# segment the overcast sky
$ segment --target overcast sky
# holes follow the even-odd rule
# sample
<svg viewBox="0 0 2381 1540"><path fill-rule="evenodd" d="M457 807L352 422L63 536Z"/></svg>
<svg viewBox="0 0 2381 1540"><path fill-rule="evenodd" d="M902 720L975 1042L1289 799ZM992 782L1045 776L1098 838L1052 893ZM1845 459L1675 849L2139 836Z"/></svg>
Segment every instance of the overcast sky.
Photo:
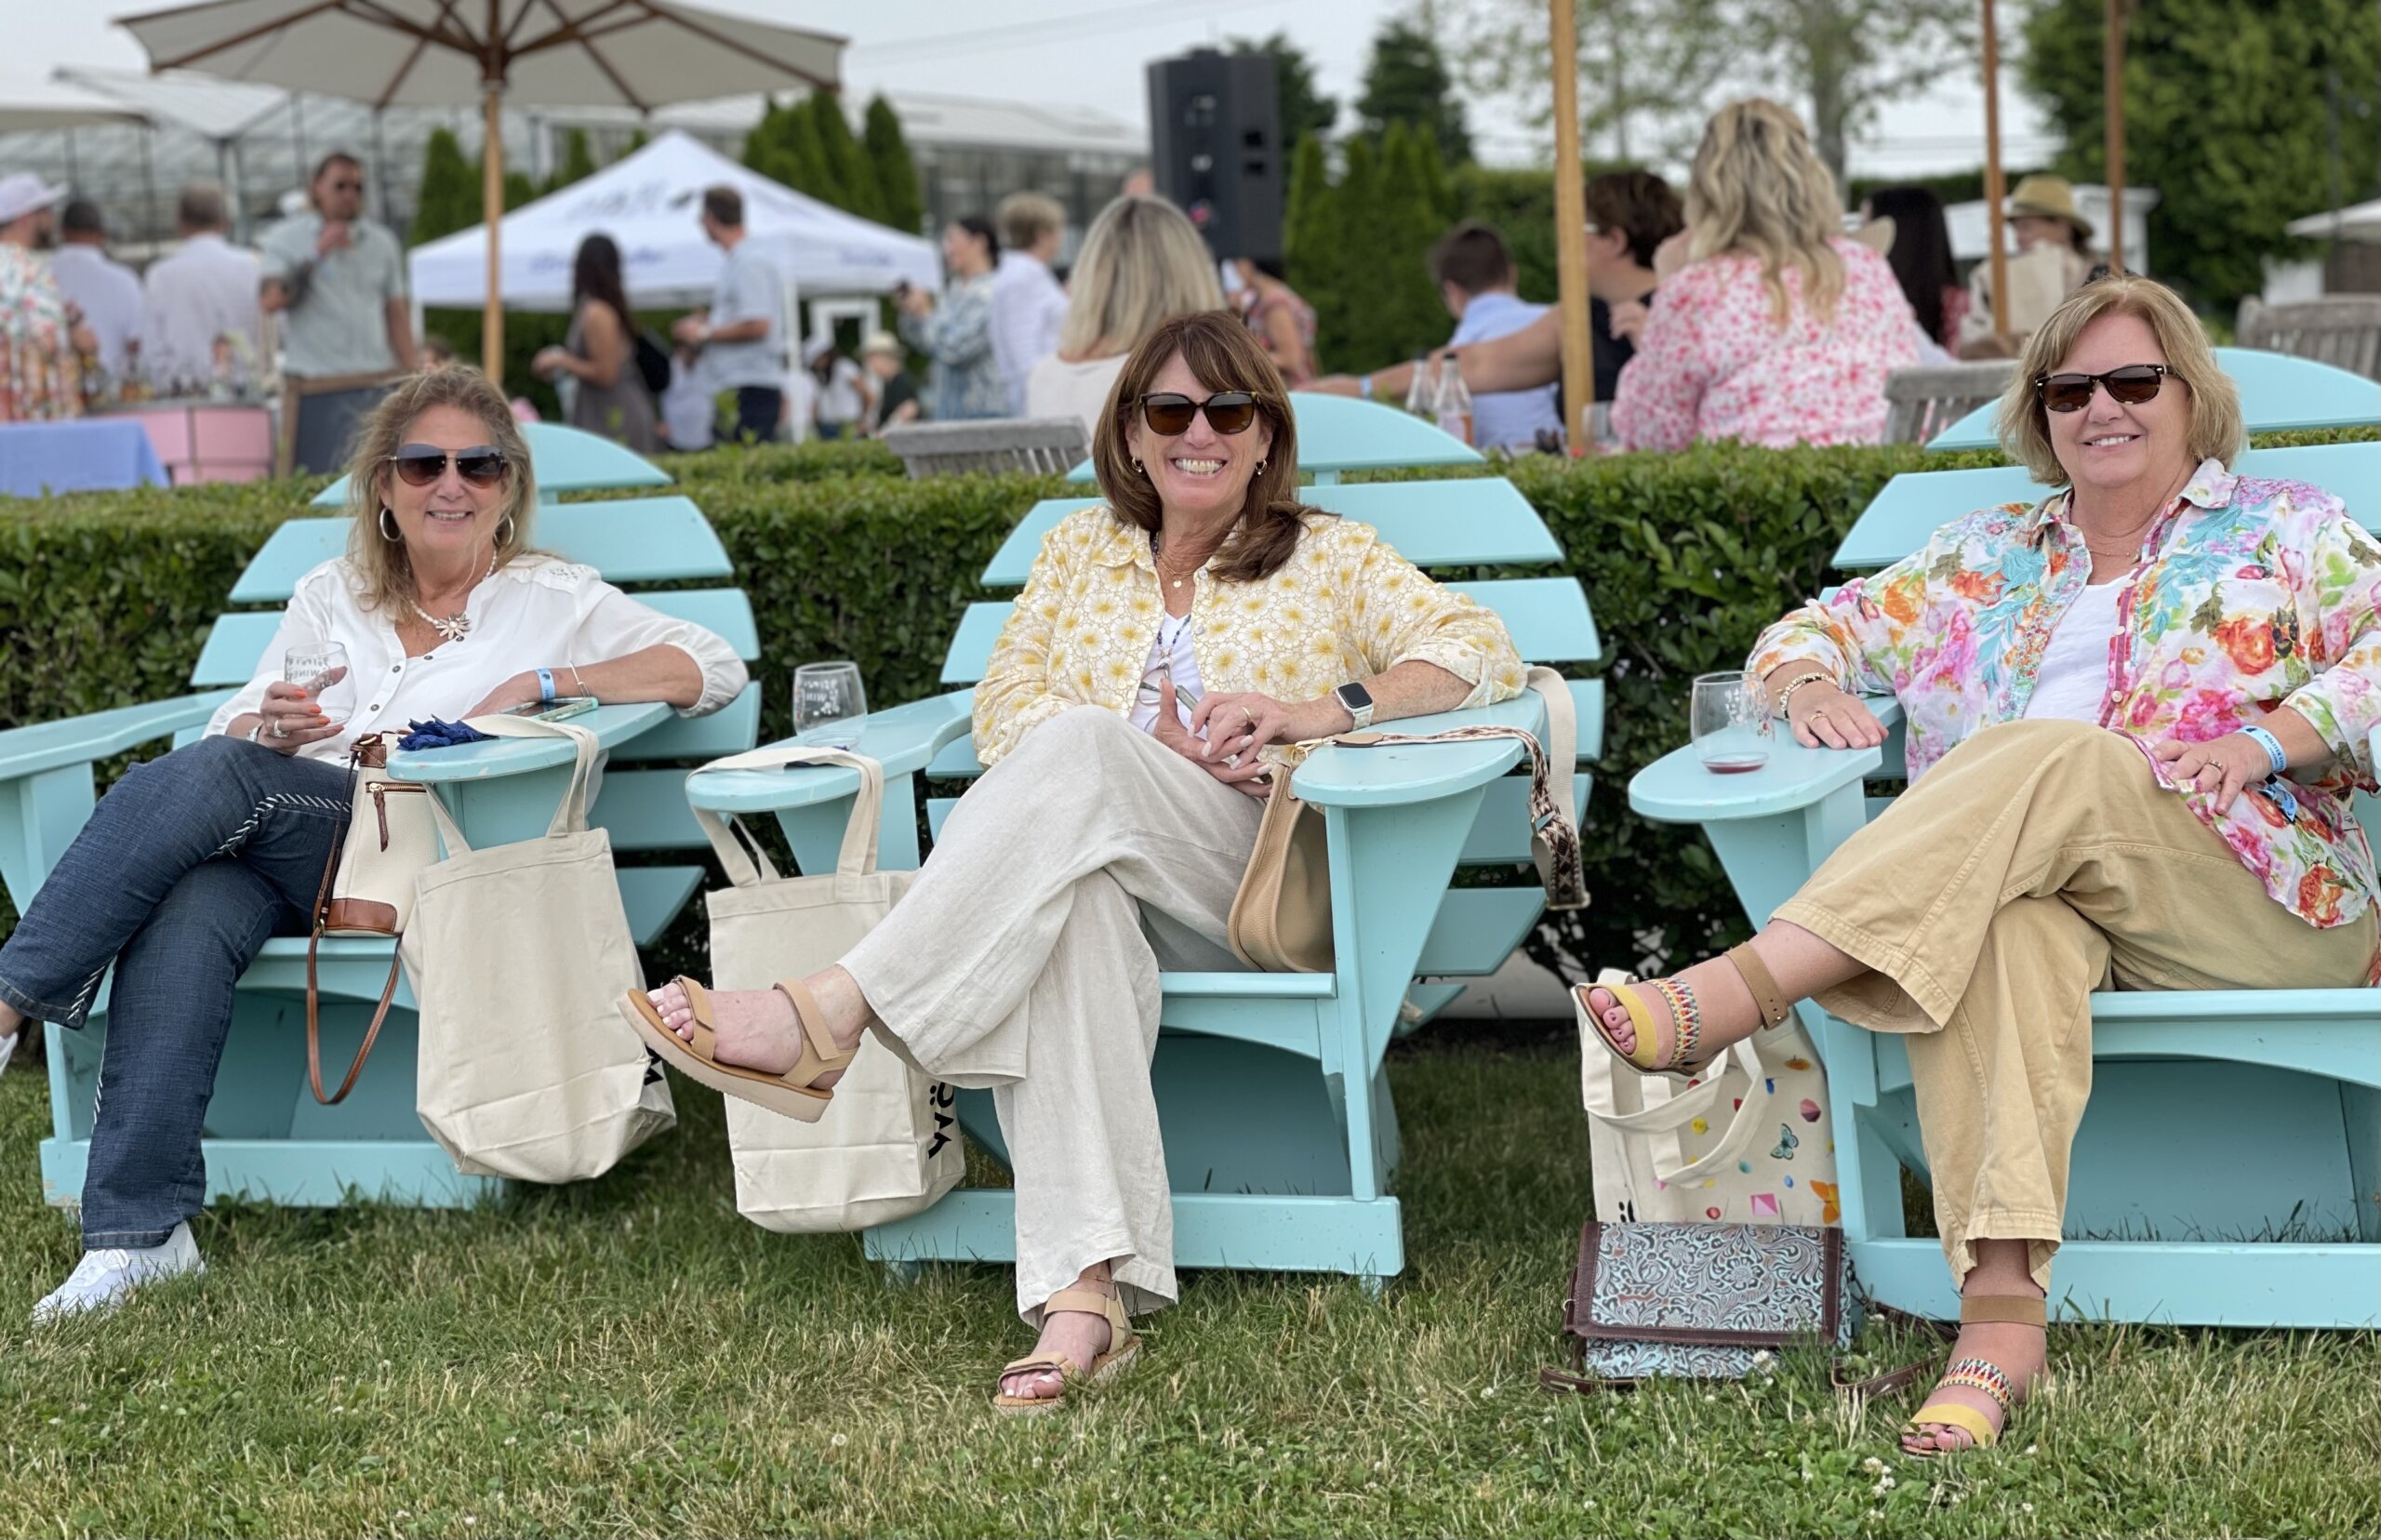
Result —
<svg viewBox="0 0 2381 1540"><path fill-rule="evenodd" d="M1284 29L1316 60L1322 90L1352 105L1371 38L1385 19L1406 8L1410 0L697 0L699 4L847 35L846 86L861 93L915 91L1009 100L1045 100L1095 107L1137 124L1147 121L1143 64L1199 45ZM1877 130L1853 149L1854 174L1907 174L1973 167L1982 161L1981 90L1972 78L1961 78L1888 111ZM147 62L136 44L107 19L160 7L168 0L0 0L0 11L15 60L140 68ZM1473 127L1484 159L1508 165L1544 160L1549 146L1509 106L1485 104L1473 108ZM2004 150L2013 165L2036 164L2053 149L2033 109L2003 80Z"/></svg>

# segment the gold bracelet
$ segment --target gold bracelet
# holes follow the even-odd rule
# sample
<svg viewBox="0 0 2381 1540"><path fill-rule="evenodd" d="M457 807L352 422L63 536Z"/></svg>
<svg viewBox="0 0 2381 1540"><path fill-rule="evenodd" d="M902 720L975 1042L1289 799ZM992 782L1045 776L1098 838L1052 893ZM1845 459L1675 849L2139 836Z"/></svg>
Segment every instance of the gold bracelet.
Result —
<svg viewBox="0 0 2381 1540"><path fill-rule="evenodd" d="M579 695L583 697L588 695L583 680L575 663L565 664L571 671Z"/></svg>
<svg viewBox="0 0 2381 1540"><path fill-rule="evenodd" d="M1779 692L1777 714L1781 719L1789 716L1793 695L1808 684L1823 681L1833 683L1830 675L1823 670L1802 674L1793 679Z"/></svg>

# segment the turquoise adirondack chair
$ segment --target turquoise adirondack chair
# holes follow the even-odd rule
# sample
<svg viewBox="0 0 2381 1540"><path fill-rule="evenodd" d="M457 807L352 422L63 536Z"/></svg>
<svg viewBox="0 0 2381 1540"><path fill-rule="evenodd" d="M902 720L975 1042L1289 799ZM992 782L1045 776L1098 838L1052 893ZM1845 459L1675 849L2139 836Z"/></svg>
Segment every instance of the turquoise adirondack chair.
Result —
<svg viewBox="0 0 2381 1540"><path fill-rule="evenodd" d="M1299 469L1319 485L1336 485L1346 471L1356 471L1447 467L1485 463L1483 455L1419 417L1361 399L1312 392L1291 392L1289 399L1299 433ZM1095 481L1094 464L1087 459L1068 473L1069 481L1086 484Z"/></svg>
<svg viewBox="0 0 2381 1540"><path fill-rule="evenodd" d="M1399 1203L1389 1188L1398 1157L1397 1123L1381 1064L1414 976L1492 974L1536 921L1544 904L1538 888L1448 888L1456 866L1526 863L1529 833L1516 746L1505 741L1320 751L1297 772L1300 795L1325 811L1338 965L1332 975L1164 974L1161 1040L1152 1071L1172 1176L1178 1265L1344 1272L1377 1285L1404 1266ZM1520 493L1503 479L1313 486L1315 504L1374 524L1397 550L1425 567L1554 562L1561 549ZM980 773L969 735L972 693L1009 604L970 604L947 654L942 681L959 689L871 715L858 748L885 766L883 863L903 869L919 861L915 802L919 777L962 780ZM704 773L689 778L688 797L707 810L778 818L805 871L831 870L858 777L846 769ZM1014 1209L1010 1191L960 1188L921 1215L866 1232L867 1254L906 1272L924 1260L1014 1260ZM1463 445L1403 414L1361 403L1297 395L1301 439L1324 464L1399 464L1399 441L1445 465L1477 458ZM1594 662L1602 651L1583 590L1571 578L1525 578L1459 585L1503 617L1525 659L1551 664ZM988 586L1021 585L1044 532L1088 499L1055 499L1033 508L984 572ZM1499 706L1398 724L1418 734L1473 721L1543 729L1543 710L1534 696ZM1601 753L1602 684L1575 681L1581 760ZM996 1158L1006 1158L987 1093L960 1093L960 1121ZM938 831L951 802L931 799L927 820ZM1441 1005L1456 985L1416 999ZM1328 422L1305 415L1320 400Z"/></svg>
<svg viewBox="0 0 2381 1540"><path fill-rule="evenodd" d="M462 1205L497 1184L459 1175L415 1116L413 1000L404 983L372 1058L347 1101L329 1109L314 1103L303 1074L305 941L276 937L245 976L206 1127L208 1195L311 1206L339 1203L348 1194L425 1206ZM187 742L232 689L249 680L278 620L278 609L226 613L213 626L192 677L196 695L0 733L0 876L21 909L92 810L96 763L169 736ZM699 850L706 843L684 803L685 771L618 766L710 758L749 748L757 735L759 690L753 684L724 711L685 721L661 705L605 707L583 718L612 755L592 820L609 830L616 851ZM684 496L575 504L539 503L536 543L624 582L725 578L733 566L701 512ZM396 777L435 784L474 847L541 834L568 777L572 747L564 741L511 739L392 758ZM52 1203L73 1203L81 1190L105 1024L106 990L85 1029L47 1034L54 1132L41 1146L45 1192ZM331 938L320 949L324 1060L340 1063L356 1049L391 964L391 947L376 940ZM561 490L667 485L668 476L616 445L570 429L532 427L531 448L542 485ZM233 602L286 604L297 577L345 547L345 519L294 520L278 528L233 586ZM701 865L625 866L619 874L632 931L641 945L658 936L702 881ZM710 626L749 660L758 656L757 631L746 596L731 587L642 593L657 608Z"/></svg>
<svg viewBox="0 0 2381 1540"><path fill-rule="evenodd" d="M2214 350L2220 366L2237 382L2248 431L2254 433L2372 425L2381 418L2381 383L2327 364L2262 350L2226 347ZM1927 443L1930 450L1991 449L1999 444L1991 423L1996 405L1987 405L1959 419Z"/></svg>
<svg viewBox="0 0 2381 1540"><path fill-rule="evenodd" d="M2073 1150L2066 1237L2053 1280L2065 1308L2089 1318L2202 1325L2372 1328L2381 1317L2381 989L2326 989L2268 991L2108 992L2094 997L2094 1091ZM1834 848L1883 805L1864 785L1903 775L1899 706L1888 698L1869 702L1893 731L1884 746L1866 750L1805 750L1782 734L1763 769L1715 777L1683 749L1644 768L1630 783L1630 805L1650 820L1702 825L1749 918L1762 924ZM1956 1307L1937 1241L1905 1235L1900 1172L1926 1173L1906 1051L1899 1038L1856 1029L1806 1002L1799 1007L1825 1058L1833 1109L1843 1228L1862 1281L1882 1301L1910 1311L1947 1317ZM2047 493L2015 467L1899 475L1865 511L1837 554L1839 567L1873 570L1907 554L1945 521L1973 508L2036 499ZM2308 480L2342 497L2366 528L2381 527L2381 453L2367 444L2252 451L2235 466L2241 475ZM2367 837L2381 843L2381 805L2358 798Z"/></svg>

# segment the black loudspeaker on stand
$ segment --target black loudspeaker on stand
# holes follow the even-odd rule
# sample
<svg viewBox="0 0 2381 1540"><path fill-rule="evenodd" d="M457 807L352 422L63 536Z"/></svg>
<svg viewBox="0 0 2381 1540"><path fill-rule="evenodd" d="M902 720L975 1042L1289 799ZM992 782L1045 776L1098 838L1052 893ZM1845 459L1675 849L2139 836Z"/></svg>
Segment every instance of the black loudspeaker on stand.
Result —
<svg viewBox="0 0 2381 1540"><path fill-rule="evenodd" d="M1161 192L1186 210L1217 257L1277 260L1282 257L1285 166L1281 141L1275 63L1269 55L1227 55L1201 48L1185 57L1152 61L1148 67L1154 171Z"/></svg>

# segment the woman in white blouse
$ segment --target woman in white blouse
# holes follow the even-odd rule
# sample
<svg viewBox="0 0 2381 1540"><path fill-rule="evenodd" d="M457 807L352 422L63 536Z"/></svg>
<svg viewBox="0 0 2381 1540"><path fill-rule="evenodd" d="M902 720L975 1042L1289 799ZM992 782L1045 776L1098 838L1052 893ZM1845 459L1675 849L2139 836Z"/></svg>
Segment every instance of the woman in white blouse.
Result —
<svg viewBox="0 0 2381 1540"><path fill-rule="evenodd" d="M101 799L0 950L0 1038L31 1017L79 1029L109 964L117 968L81 1210L86 1254L67 1281L36 1308L35 1320L112 1306L144 1281L201 1268L189 1224L206 1192L200 1134L239 977L272 935L302 934L349 806L345 756L360 734L405 731L410 719L460 719L568 693L613 703L666 701L690 716L719 709L743 688L746 670L721 637L654 611L580 567L529 549L536 496L526 446L503 398L476 372L453 367L417 376L395 388L367 421L350 471L350 553L303 576L255 680L217 711L199 741L133 768ZM286 651L324 643L343 646L352 665L299 685L281 679Z"/></svg>

